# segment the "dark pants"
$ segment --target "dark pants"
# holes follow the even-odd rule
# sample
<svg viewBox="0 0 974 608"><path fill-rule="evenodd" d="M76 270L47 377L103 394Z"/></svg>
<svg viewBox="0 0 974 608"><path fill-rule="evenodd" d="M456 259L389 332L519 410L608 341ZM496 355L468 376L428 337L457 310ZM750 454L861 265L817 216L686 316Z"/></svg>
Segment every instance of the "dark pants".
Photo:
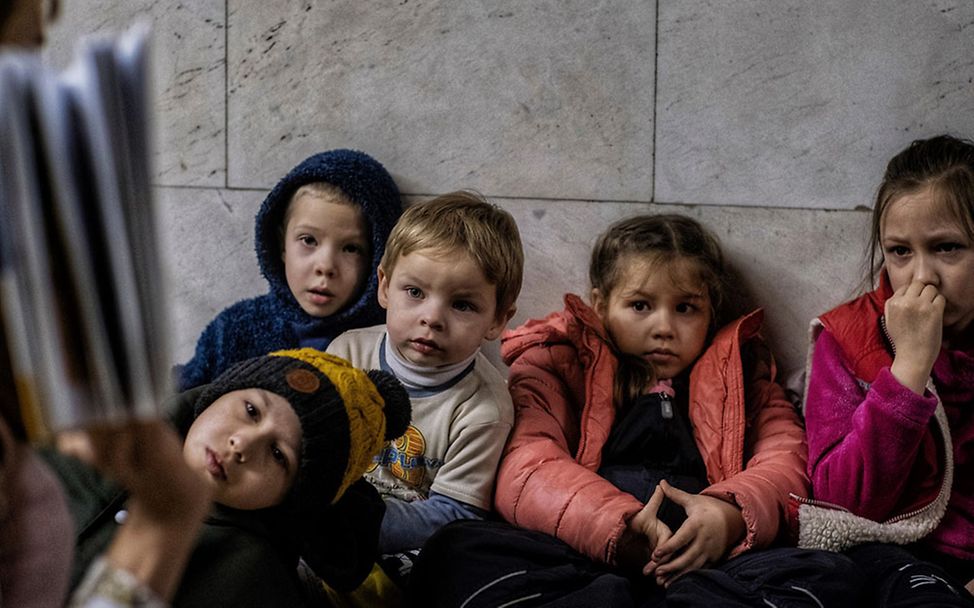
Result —
<svg viewBox="0 0 974 608"><path fill-rule="evenodd" d="M750 552L721 564L719 568L695 571L678 579L664 592L650 577L628 576L579 554L566 544L546 534L515 528L502 522L468 521L447 524L427 542L414 566L406 593L405 606L483 608L510 605L518 608L569 607L649 608L659 606L753 607L858 606L862 578L853 562L841 554L793 549L774 549Z"/></svg>
<svg viewBox="0 0 974 608"><path fill-rule="evenodd" d="M872 604L880 608L933 607L974 607L974 599L963 587L965 582L955 580L939 565L919 559L903 547L890 544L867 544L847 550L846 554L857 564L867 578L864 586L873 590Z"/></svg>
<svg viewBox="0 0 974 608"><path fill-rule="evenodd" d="M831 552L788 548L777 548L746 552L716 567L694 571L677 580L668 590L666 606L748 607L753 606L784 608L797 607L857 607L866 605L866 593L861 584L861 575L854 563L843 555Z"/></svg>

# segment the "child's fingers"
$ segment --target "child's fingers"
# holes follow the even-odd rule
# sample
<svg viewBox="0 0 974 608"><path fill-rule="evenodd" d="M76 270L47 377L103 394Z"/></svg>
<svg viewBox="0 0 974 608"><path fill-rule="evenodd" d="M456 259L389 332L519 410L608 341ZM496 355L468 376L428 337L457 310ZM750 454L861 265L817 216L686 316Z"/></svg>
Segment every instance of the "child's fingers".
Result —
<svg viewBox="0 0 974 608"><path fill-rule="evenodd" d="M923 285L919 294L918 293L918 297L921 301L934 302L938 296L941 296L939 289L936 286L928 284L920 284Z"/></svg>
<svg viewBox="0 0 974 608"><path fill-rule="evenodd" d="M908 284L903 286L894 292L890 299L896 302L906 300L912 300L931 301L940 293L938 288L934 285L918 281L913 281Z"/></svg>
<svg viewBox="0 0 974 608"><path fill-rule="evenodd" d="M690 546L680 555L667 564L661 564L655 571L657 582L663 586L668 586L675 580L684 574L701 568L708 562L704 551L695 543Z"/></svg>
<svg viewBox="0 0 974 608"><path fill-rule="evenodd" d="M665 563L669 560L672 555L678 552L694 540L696 533L696 528L687 525L688 520L664 542L658 544L656 549L652 552L652 559L660 564Z"/></svg>
<svg viewBox="0 0 974 608"><path fill-rule="evenodd" d="M683 507L686 507L688 502L692 499L694 495L685 492L669 484L666 480L662 480L657 487L662 489L665 496L675 503Z"/></svg>
<svg viewBox="0 0 974 608"><path fill-rule="evenodd" d="M646 504L644 511L651 515L656 516L661 505L665 497L665 493L661 487L658 484L650 499Z"/></svg>
<svg viewBox="0 0 974 608"><path fill-rule="evenodd" d="M917 298L926 301L932 301L934 297L940 293L938 287L934 285L920 281L914 280L908 285L904 295L909 298Z"/></svg>
<svg viewBox="0 0 974 608"><path fill-rule="evenodd" d="M658 528L658 534L656 546L658 547L664 544L673 536L673 532L669 528L669 527L664 524Z"/></svg>
<svg viewBox="0 0 974 608"><path fill-rule="evenodd" d="M884 314L886 318L887 330L894 341L898 338L912 341L903 345L906 350L912 350L914 346L913 341L924 339L935 333L939 334L942 324L943 311L947 302L936 287L913 281L904 295L895 295L887 300L884 306Z"/></svg>
<svg viewBox="0 0 974 608"><path fill-rule="evenodd" d="M663 525L657 528L657 535L656 544L654 548L659 547L664 544L671 538L673 534L667 526ZM654 559L652 559L644 566L642 571L644 575L649 576L653 575L653 574L660 564Z"/></svg>
<svg viewBox="0 0 974 608"><path fill-rule="evenodd" d="M655 575L657 584L662 587L667 588L678 579L684 575L695 570L697 570L702 566L690 566L692 567L683 568L677 571L667 572L661 572L657 570Z"/></svg>
<svg viewBox="0 0 974 608"><path fill-rule="evenodd" d="M664 496L661 490L657 487L650 499L638 513L633 518L631 525L642 533L648 535L650 530L656 526L658 510L663 500Z"/></svg>
<svg viewBox="0 0 974 608"><path fill-rule="evenodd" d="M911 281L906 287L904 295L908 297L918 297L921 293L926 285L924 283L917 281Z"/></svg>

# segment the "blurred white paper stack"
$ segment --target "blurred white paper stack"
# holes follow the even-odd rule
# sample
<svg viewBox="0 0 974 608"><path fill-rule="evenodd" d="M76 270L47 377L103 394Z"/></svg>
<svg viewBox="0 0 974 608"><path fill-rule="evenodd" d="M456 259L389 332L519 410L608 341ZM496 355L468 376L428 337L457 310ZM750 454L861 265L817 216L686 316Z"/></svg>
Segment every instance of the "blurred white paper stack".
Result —
<svg viewBox="0 0 974 608"><path fill-rule="evenodd" d="M80 48L71 67L61 74L48 69L36 55L0 52L0 306L23 425L32 440L45 441L52 431L133 417L159 416L158 404L168 389L169 357L164 287L159 258L149 175L148 30L137 26L117 39L89 39Z"/></svg>

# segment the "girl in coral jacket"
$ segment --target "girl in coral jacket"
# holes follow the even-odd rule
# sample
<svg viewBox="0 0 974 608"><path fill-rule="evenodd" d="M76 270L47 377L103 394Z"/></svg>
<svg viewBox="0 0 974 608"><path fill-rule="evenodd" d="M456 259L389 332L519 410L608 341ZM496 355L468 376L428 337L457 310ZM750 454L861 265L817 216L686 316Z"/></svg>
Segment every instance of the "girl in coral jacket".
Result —
<svg viewBox="0 0 974 608"><path fill-rule="evenodd" d="M494 506L507 522L461 522L446 527L426 544L414 569L410 597L438 606L539 605L666 606L711 604L723 606L836 605L855 597L841 583L856 568L841 554L784 548L752 551L782 543L788 532L789 493L807 495L806 444L797 412L774 381L775 365L759 334L761 311L724 323L730 316L730 282L717 240L696 221L680 215L652 215L625 220L610 227L594 247L590 269L592 307L569 293L565 310L529 323L503 336L502 353L510 369L509 386L515 406L515 425L498 473Z"/></svg>
<svg viewBox="0 0 974 608"><path fill-rule="evenodd" d="M815 501L799 507L801 544L846 551L871 577L879 605L974 605L965 588L974 589L974 265L974 143L945 135L914 142L890 161L876 199L872 221L870 278L879 277L878 288L813 320L813 339L805 411L810 452L809 467Z"/></svg>

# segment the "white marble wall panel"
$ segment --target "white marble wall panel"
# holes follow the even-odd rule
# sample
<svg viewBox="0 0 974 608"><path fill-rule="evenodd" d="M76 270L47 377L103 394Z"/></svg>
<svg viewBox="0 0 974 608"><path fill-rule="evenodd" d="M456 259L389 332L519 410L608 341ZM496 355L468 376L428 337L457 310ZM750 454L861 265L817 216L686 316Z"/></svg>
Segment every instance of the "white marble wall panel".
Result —
<svg viewBox="0 0 974 608"><path fill-rule="evenodd" d="M62 14L48 31L47 59L62 67L68 62L79 39L86 34L111 34L125 30L136 20L148 20L153 30L152 64L155 122L154 184L170 185L225 186L225 10L223 2L208 0L204 2L177 2L158 0L68 0L60 2Z"/></svg>
<svg viewBox="0 0 974 608"><path fill-rule="evenodd" d="M785 373L803 368L808 320L851 296L861 277L860 268L868 221L868 213L617 203L592 203L493 199L514 215L520 229L526 258L524 285L511 327L561 309L565 292L575 292L587 299L589 254L596 237L615 220L646 212L681 212L702 222L717 234L733 267L737 270L752 301L766 308L766 331ZM174 361L185 361L190 357L200 332L217 313L237 300L266 292L266 284L259 273L253 247L253 218L266 192L185 188L158 188L160 235L170 284ZM501 365L496 343L486 349L493 361Z"/></svg>
<svg viewBox="0 0 974 608"><path fill-rule="evenodd" d="M197 339L208 322L227 306L243 298L266 293L267 283L260 274L254 248L254 216L267 192L190 188L156 188L159 234L170 302L169 312L172 328L171 346L174 362L186 362L192 356Z"/></svg>
<svg viewBox="0 0 974 608"><path fill-rule="evenodd" d="M656 201L706 204L838 208L868 205L887 160L912 140L942 132L974 135L974 4L965 0L937 0L909 2L829 0L806 2L799 0L687 1L660 2L657 94Z"/></svg>
<svg viewBox="0 0 974 608"><path fill-rule="evenodd" d="M497 196L583 199L650 200L652 191L655 2L644 0L551 0L482 2L478 0L381 2L368 0L320 3L301 0L263 3L229 0L229 184L244 187L267 187L301 158L322 149L351 146L370 152L390 168L405 192L426 193L472 187Z"/></svg>
<svg viewBox="0 0 974 608"><path fill-rule="evenodd" d="M806 346L807 325L810 319L852 296L862 277L860 272L868 226L868 213L850 211L801 210L616 203L601 204L497 199L498 204L509 210L518 222L526 255L524 285L512 327L562 308L563 294L571 291L588 299L588 257L596 237L614 221L642 213L680 213L693 217L713 231L720 239L731 266L736 270L751 301L765 308L765 333L774 348L783 376L803 369Z"/></svg>
<svg viewBox="0 0 974 608"><path fill-rule="evenodd" d="M615 220L644 211L679 211L697 218L716 231L754 300L767 308L767 331L785 372L802 368L807 320L849 296L859 282L868 213L826 210L868 205L886 159L912 139L945 130L974 135L974 53L969 52L974 5L956 0L918 2L753 0L732 3L698 0L659 3L648 0L494 2L426 0L250 3L237 0L186 3L145 0L70 0L50 37L49 59L63 62L81 33L118 31L138 16L148 16L155 28L160 228L172 296L175 361L186 361L203 326L227 304L264 291L252 247L253 216L268 187L296 162L315 151L344 145L367 150L387 165L410 200L461 187L476 187L514 213L524 237L527 267L515 325L560 308L566 290L585 294L589 250L597 234ZM495 345L487 350L499 362Z"/></svg>
<svg viewBox="0 0 974 608"><path fill-rule="evenodd" d="M718 235L728 259L754 304L765 308L765 334L772 345L784 376L803 369L807 345L807 327L811 319L857 294L864 278L863 265L868 235L869 214L861 211L844 211L765 209L730 207L699 206L674 210L696 218ZM658 211L668 206L658 206Z"/></svg>

